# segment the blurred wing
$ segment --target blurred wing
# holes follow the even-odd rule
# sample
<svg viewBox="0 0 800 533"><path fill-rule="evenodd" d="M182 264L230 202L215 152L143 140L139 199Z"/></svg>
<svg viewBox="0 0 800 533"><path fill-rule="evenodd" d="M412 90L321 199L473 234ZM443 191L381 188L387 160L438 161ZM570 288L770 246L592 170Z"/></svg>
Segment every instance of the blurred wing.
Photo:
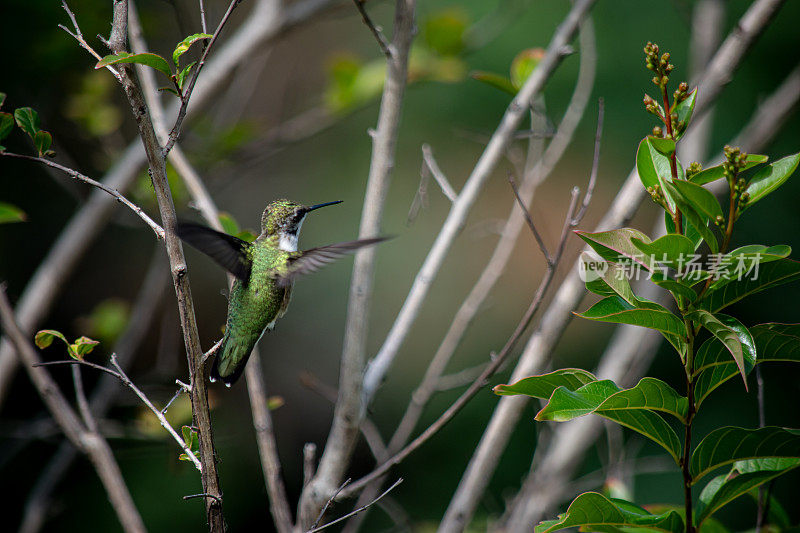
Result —
<svg viewBox="0 0 800 533"><path fill-rule="evenodd" d="M277 277L281 285L287 285L293 282L296 277L317 271L326 265L345 255L353 252L362 247L372 245L388 239L384 237L378 238L371 238L338 243L326 246L306 250L289 259L289 263L286 272Z"/></svg>
<svg viewBox="0 0 800 533"><path fill-rule="evenodd" d="M177 235L188 244L207 255L221 266L246 283L249 279L251 268L251 261L249 251L250 243L233 236L217 231L205 226L193 223L179 223L176 229Z"/></svg>

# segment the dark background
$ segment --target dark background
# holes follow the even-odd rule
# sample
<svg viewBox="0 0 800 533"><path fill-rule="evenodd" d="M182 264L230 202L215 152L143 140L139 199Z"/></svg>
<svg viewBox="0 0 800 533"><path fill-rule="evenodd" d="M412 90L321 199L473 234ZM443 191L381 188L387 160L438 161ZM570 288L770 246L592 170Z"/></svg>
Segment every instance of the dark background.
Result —
<svg viewBox="0 0 800 533"><path fill-rule="evenodd" d="M283 37L270 53L253 49L253 63L260 73L226 93L244 95L238 114L222 96L200 121L186 127L182 145L204 178L220 208L231 213L244 227L257 227L263 207L274 198L287 197L306 204L342 199L345 204L315 213L305 224L300 246L304 248L356 237L371 148L367 130L376 124L376 100L342 115L331 128L270 154L258 142L273 125L323 102L329 64L342 52L372 62L381 54L349 1ZM600 2L593 10L599 63L592 101L569 150L534 200L533 214L551 244L556 238L572 185L585 185L591 163L597 97L605 97L606 112L598 189L583 227L593 228L633 165L637 143L654 125L640 105L643 91L652 91L641 48L650 39L672 53L676 79L686 77L691 1ZM122 95L109 73L93 71L94 60L56 26L69 21L57 2L4 0L0 14L0 91L8 93L4 111L29 105L39 111L43 128L53 132L58 159L98 179L136 133ZM429 207L409 226L406 217L418 185L422 143L431 143L440 166L459 190L508 103L509 96L465 76L456 82L418 81L407 90L395 169L382 231L398 237L380 247L369 337L372 354L378 349L448 211L448 201L431 185ZM351 261L346 259L296 284L290 312L260 344L269 391L286 402L274 414L283 469L293 502L301 484L301 449L306 441L324 445L333 405L299 383L300 372L309 371L326 384L336 385ZM373 407L373 420L389 436L456 310L495 247L497 221L505 218L513 199L505 178L509 165L504 162L486 188L449 255L414 328ZM181 502L181 495L200 492L199 478L125 390L114 411L111 442L135 500L151 531L195 530L204 526L200 501ZM39 261L90 190L31 163L0 158L0 199L23 208L29 220L0 227L0 275L15 302ZM133 300L156 245L149 231L122 208L75 270L42 327L59 329L72 338L85 333L86 318L105 299ZM395 470L406 481L393 493L423 532L438 523L498 398L486 389L448 427ZM231 390L212 388L213 414L227 520L233 530L270 524L245 387L240 383ZM800 59L796 23L800 18L800 3L788 2L750 53L719 100L709 153L717 153ZM30 437L31 422L46 416L26 377L20 373L0 414L0 464L7 524L15 528L29 491L61 439L58 435ZM544 266L532 239L524 232L512 261L455 355L452 370L478 364L505 342L534 292ZM465 69L503 72L520 49L547 45L569 2L506 2L520 10L484 48L459 56ZM186 376L172 288L165 285L165 298L148 339L138 354L131 376L160 405L172 395L174 378ZM114 530L119 526L90 464L80 458L58 488L47 531ZM742 217L733 243L789 244L798 250L798 178ZM476 517L477 531L489 516L499 514L529 468L537 429L532 405L513 436ZM195 0L138 1L150 48L166 56L183 36L199 31ZM225 315L224 274L198 253L187 252L203 346L210 346L218 337ZM755 393L741 394L741 383L733 379L708 400L697 423L699 434L722 423L747 427L757 425ZM614 327L574 320L556 349L553 366L593 367ZM774 365L765 367L767 420L770 425L798 426L798 368ZM798 286L786 286L758 295L730 310L746 324L800 321ZM634 489L638 503L681 502L679 472L675 469L636 477ZM549 115L557 124L573 90L578 55L566 59L544 91ZM103 46L91 36L109 31L110 1L70 1L87 39L100 50ZM449 8L474 23L496 8L495 2L433 0L419 5L419 23ZM794 113L766 152L773 160L799 149L800 118ZM651 372L679 388L681 366L663 345ZM795 521L799 518L794 473L775 483ZM745 500L721 515L732 526L753 516L755 505ZM373 1L368 6L377 22L391 29L392 3ZM603 441L586 458L584 474L601 468L609 454ZM631 225L649 232L657 209L646 202ZM430 422L460 391L437 395L422 422ZM356 477L372 467L368 449L360 445L350 473ZM658 456L659 450L626 433L633 454ZM727 33L750 2L728 1ZM210 28L215 25L227 2L206 0ZM364 530L375 532L391 525L377 510ZM29 153L31 149L18 133L5 144L12 151ZM184 218L197 218L187 207L187 195L177 190L176 203ZM145 185L132 195L154 214ZM234 12L231 27L248 17L248 1ZM580 243L572 237L563 269L569 268ZM72 396L66 369L51 369ZM91 357L102 363L111 345L105 342ZM63 359L62 348L44 350L43 358ZM84 371L89 386L97 378Z"/></svg>

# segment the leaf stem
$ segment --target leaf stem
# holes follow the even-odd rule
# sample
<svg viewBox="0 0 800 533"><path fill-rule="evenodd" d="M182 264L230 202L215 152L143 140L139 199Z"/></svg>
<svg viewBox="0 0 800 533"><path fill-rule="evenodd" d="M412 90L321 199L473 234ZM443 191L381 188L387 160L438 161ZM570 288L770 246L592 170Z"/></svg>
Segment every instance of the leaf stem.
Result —
<svg viewBox="0 0 800 533"><path fill-rule="evenodd" d="M668 92L665 83L661 87L663 102L664 114L663 118L667 134L667 138L674 139L671 117L671 111ZM677 234L683 234L682 215L676 204L675 211L672 215ZM678 180L677 165L677 151L673 151L669 158L670 162L671 176L673 181Z"/></svg>

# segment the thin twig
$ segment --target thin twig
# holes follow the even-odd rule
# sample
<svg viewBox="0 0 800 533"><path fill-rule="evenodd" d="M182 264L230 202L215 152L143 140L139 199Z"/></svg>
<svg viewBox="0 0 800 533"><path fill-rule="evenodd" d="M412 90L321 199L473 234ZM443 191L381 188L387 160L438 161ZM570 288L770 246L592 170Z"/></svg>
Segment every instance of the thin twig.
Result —
<svg viewBox="0 0 800 533"><path fill-rule="evenodd" d="M351 482L351 478L347 478L336 490L332 496L326 501L320 512L318 516L307 533L316 528L326 512L328 508L342 490Z"/></svg>
<svg viewBox="0 0 800 533"><path fill-rule="evenodd" d="M307 533L315 533L358 514L366 509L373 504L378 502L380 500L401 483L403 482L403 478L399 478L393 484L375 499L369 503L356 509L355 510L320 527L310 529Z"/></svg>
<svg viewBox="0 0 800 533"><path fill-rule="evenodd" d="M72 374L76 398L76 402L79 408L79 411L86 427L90 431L94 433L98 433L98 430L96 422L89 408L89 405L86 396L81 373L79 366L72 366Z"/></svg>
<svg viewBox="0 0 800 533"><path fill-rule="evenodd" d="M75 31L73 32L63 25L58 23L58 27L63 30L75 39L79 44L83 48L99 61L102 59L102 56L95 51L85 40L80 29L75 16L67 4L65 0L62 0L62 6L68 15L73 25ZM121 77L118 71L111 65L107 65L106 67L115 77L119 81L121 81Z"/></svg>
<svg viewBox="0 0 800 533"><path fill-rule="evenodd" d="M237 7L241 0L231 0L228 8L204 50L200 59L198 62L188 86L181 96L181 103L175 123L162 150L162 157L166 158L172 148L180 135L181 127L186 115L190 99L198 78L205 64L208 55L235 8Z"/></svg>
<svg viewBox="0 0 800 533"><path fill-rule="evenodd" d="M164 415L166 410L159 410L139 388L134 384L121 367L118 362L116 354L112 352L110 361L114 368L113 369L84 360L79 360L75 359L43 362L37 363L33 366L39 367L65 365L83 365L106 373L115 377L124 385L132 390L139 398L157 417L161 425L172 437L190 459L198 470L202 472L202 465L194 453L188 446L181 436L175 431Z"/></svg>
<svg viewBox="0 0 800 533"><path fill-rule="evenodd" d="M595 186L599 166L599 162L601 142L604 118L604 100L602 97L598 99L598 111L592 168L588 185L580 209L573 222L574 227L578 225L584 216L590 203Z"/></svg>
<svg viewBox="0 0 800 533"><path fill-rule="evenodd" d="M514 194L519 207L520 208L527 223L532 232L542 254L548 264L552 264L552 259L543 240L532 219L530 213L521 197L516 183L510 171L508 175L508 180Z"/></svg>
<svg viewBox="0 0 800 533"><path fill-rule="evenodd" d="M0 156L24 159L38 162L59 170L67 174L77 180L82 181L99 189L107 193L129 208L147 224L154 232L159 240L164 240L165 236L164 229L154 221L138 206L129 200L118 191L88 177L77 171L64 166L42 157L32 156L7 152L0 152Z"/></svg>
<svg viewBox="0 0 800 533"><path fill-rule="evenodd" d="M199 498L210 498L216 501L217 504L221 506L222 505L222 501L219 497L209 493L197 493L199 494L186 495L182 497L183 500L187 500Z"/></svg>
<svg viewBox="0 0 800 533"><path fill-rule="evenodd" d="M205 11L204 0L199 0L199 8L201 23L201 28L203 33L207 33L207 29L206 16Z"/></svg>
<svg viewBox="0 0 800 533"><path fill-rule="evenodd" d="M392 59L392 55L389 43L383 34L380 28L375 25L369 16L364 5L366 0L353 0L356 7L362 17L363 22L368 27L378 43L382 52L388 59Z"/></svg>
<svg viewBox="0 0 800 533"><path fill-rule="evenodd" d="M453 203L457 200L458 195L443 172L442 172L435 159L431 147L427 144L423 144L421 148L425 164L430 171L432 175L439 185L444 195Z"/></svg>

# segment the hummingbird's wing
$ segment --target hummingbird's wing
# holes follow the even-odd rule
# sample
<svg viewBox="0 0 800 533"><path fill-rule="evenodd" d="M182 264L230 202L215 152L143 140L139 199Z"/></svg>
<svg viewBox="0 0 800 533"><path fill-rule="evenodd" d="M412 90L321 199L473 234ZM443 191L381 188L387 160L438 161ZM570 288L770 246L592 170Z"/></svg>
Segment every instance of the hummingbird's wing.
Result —
<svg viewBox="0 0 800 533"><path fill-rule="evenodd" d="M317 248L313 248L293 254L289 259L286 271L276 276L280 284L285 286L291 284L296 277L310 273L315 272L324 266L349 253L351 253L362 247L378 243L388 239L385 237L378 237L338 243Z"/></svg>
<svg viewBox="0 0 800 533"><path fill-rule="evenodd" d="M208 256L239 279L246 283L250 275L252 262L249 254L250 243L225 233L219 232L203 225L192 223L178 223L176 230L177 235L183 240Z"/></svg>

